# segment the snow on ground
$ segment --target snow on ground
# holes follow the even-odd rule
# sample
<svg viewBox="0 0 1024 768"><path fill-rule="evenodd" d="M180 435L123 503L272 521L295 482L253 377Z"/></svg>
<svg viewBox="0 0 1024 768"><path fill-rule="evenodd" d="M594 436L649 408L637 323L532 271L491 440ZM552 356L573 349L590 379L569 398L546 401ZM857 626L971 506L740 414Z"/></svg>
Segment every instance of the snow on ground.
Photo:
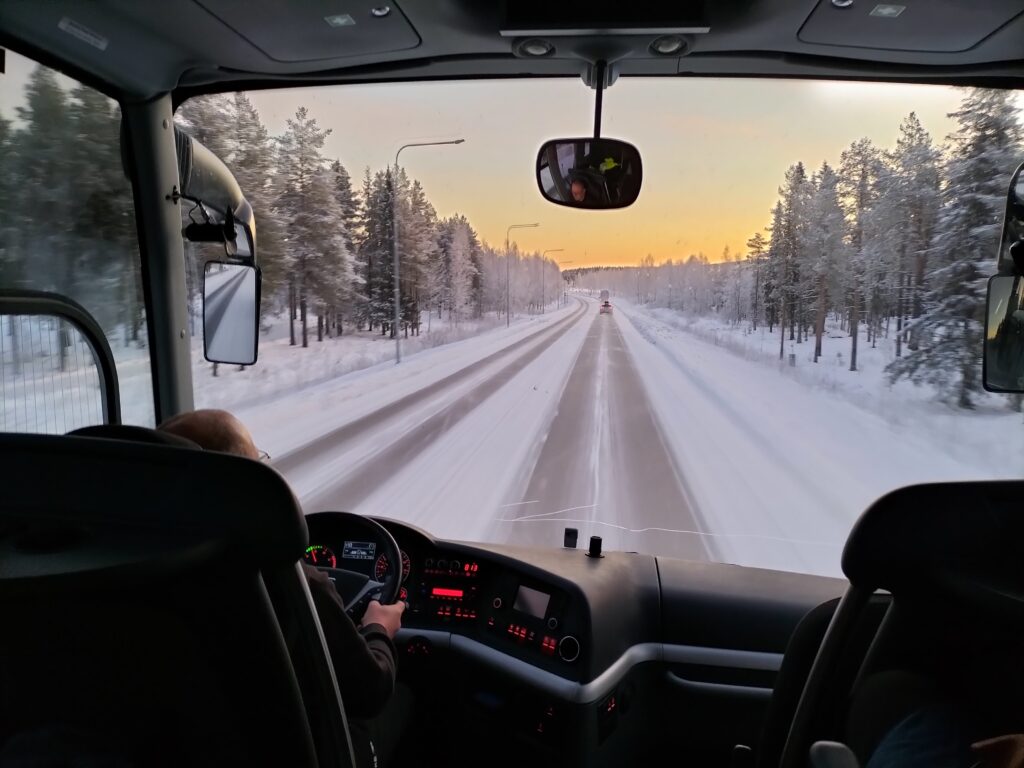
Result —
<svg viewBox="0 0 1024 768"><path fill-rule="evenodd" d="M928 481L1020 477L1024 468L1024 436L1020 416L989 402L975 413L954 410L936 401L932 394L908 384L889 386L882 371L888 350L861 343L858 374L835 362L848 348L848 338L828 338L822 363L807 360L810 344L794 345L797 365L778 364L778 336L751 334L703 319L696 322L670 310L649 310L618 299L617 308L630 322L621 325L664 428L718 551L726 562L838 576L840 551L854 519L874 500L899 486Z"/></svg>
<svg viewBox="0 0 1024 768"><path fill-rule="evenodd" d="M258 365L243 371L231 366L219 366L219 377L212 377L212 365L204 363L194 370L197 407L222 407L230 409L249 426L257 443L273 457L284 455L327 432L378 409L474 363L554 323L575 309L575 301L565 307L551 308L543 315L520 315L508 327L494 323L451 327L432 319L429 334L412 340L402 340L402 363L396 367L394 360L394 341L376 334L352 334L323 342L309 341L321 349L304 350L288 346L287 323L283 324L284 335L261 345Z"/></svg>
<svg viewBox="0 0 1024 768"><path fill-rule="evenodd" d="M458 423L430 445L414 461L401 468L392 481L361 503L354 511L405 520L422 527L438 537L470 541L503 541L507 528L499 523L511 490L523 485L524 476L533 466L573 365L589 326L589 317L585 317ZM562 539L554 537L550 546L558 546Z"/></svg>

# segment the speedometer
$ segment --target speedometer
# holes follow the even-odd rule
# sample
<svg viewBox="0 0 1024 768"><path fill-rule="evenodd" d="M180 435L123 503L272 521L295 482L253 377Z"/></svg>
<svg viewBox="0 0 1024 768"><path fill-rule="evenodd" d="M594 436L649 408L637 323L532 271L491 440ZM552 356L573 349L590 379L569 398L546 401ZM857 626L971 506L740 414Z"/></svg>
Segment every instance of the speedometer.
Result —
<svg viewBox="0 0 1024 768"><path fill-rule="evenodd" d="M322 545L315 544L310 546L305 550L304 557L305 562L315 566L337 568L337 559L332 550Z"/></svg>
<svg viewBox="0 0 1024 768"><path fill-rule="evenodd" d="M386 555L382 554L378 558L375 563L374 572L375 580L383 582L388 575L390 564ZM411 570L411 562L409 557L404 551L400 550L402 565L402 570L401 581L405 582L409 575Z"/></svg>

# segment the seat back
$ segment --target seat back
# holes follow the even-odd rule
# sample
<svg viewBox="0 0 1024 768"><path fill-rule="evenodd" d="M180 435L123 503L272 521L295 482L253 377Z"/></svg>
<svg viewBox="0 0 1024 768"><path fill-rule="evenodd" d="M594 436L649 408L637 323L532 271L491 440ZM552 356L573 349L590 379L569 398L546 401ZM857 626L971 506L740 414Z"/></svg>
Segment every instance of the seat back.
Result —
<svg viewBox="0 0 1024 768"><path fill-rule="evenodd" d="M983 706L996 722L999 711L1010 711L1012 693L1024 679L1024 664L1016 646L1024 624L1024 517L1019 508L1024 481L988 481L928 484L900 489L881 498L862 515L849 536L843 555L843 569L851 584L831 620L802 692L779 764L785 768L805 766L810 745L819 739L848 742L864 763L887 731L918 708L934 701L955 701L973 710ZM883 592L890 605L882 622L868 621L870 607Z"/></svg>
<svg viewBox="0 0 1024 768"><path fill-rule="evenodd" d="M351 765L351 755L336 687L332 684L342 736L331 746L316 742L307 711L312 706L330 709L330 700L301 688L296 666L334 677L298 562L306 545L306 528L298 503L282 478L268 466L238 457L171 446L87 437L4 435L0 439L4 492L0 498L0 603L5 629L0 635L0 745L30 743L33 733L85 732L98 750L121 757L127 765ZM288 622L281 622L281 601L288 601ZM296 644L296 631L307 639Z"/></svg>

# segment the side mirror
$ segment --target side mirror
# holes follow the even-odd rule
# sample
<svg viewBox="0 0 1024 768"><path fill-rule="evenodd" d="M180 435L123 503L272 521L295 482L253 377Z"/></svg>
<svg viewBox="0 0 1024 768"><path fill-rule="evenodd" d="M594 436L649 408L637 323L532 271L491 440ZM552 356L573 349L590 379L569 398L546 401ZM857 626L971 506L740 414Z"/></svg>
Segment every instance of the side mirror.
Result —
<svg viewBox="0 0 1024 768"><path fill-rule="evenodd" d="M984 342L983 384L985 389L992 392L1013 393L1024 392L1024 278L1014 275L994 275L988 282L987 309Z"/></svg>
<svg viewBox="0 0 1024 768"><path fill-rule="evenodd" d="M539 149L536 168L537 182L542 195L550 202L571 207L594 209L614 209L628 207L638 198L642 181L642 163L639 152L633 145L620 140L599 138L579 138L548 141Z"/></svg>
<svg viewBox="0 0 1024 768"><path fill-rule="evenodd" d="M261 281L261 272L256 266L212 261L206 264L203 292L204 354L207 360L211 362L250 365L257 361L258 328Z"/></svg>

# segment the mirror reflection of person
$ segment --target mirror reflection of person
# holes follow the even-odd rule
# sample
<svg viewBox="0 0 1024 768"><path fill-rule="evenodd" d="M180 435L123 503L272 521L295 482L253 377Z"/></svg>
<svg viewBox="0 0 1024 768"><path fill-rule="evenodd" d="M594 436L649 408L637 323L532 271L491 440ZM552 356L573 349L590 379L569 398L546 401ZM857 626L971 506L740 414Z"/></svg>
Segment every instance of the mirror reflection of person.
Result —
<svg viewBox="0 0 1024 768"><path fill-rule="evenodd" d="M607 207L607 195L603 188L603 180L600 175L588 169L577 168L570 171L568 175L570 198L569 202L577 207L592 208Z"/></svg>

